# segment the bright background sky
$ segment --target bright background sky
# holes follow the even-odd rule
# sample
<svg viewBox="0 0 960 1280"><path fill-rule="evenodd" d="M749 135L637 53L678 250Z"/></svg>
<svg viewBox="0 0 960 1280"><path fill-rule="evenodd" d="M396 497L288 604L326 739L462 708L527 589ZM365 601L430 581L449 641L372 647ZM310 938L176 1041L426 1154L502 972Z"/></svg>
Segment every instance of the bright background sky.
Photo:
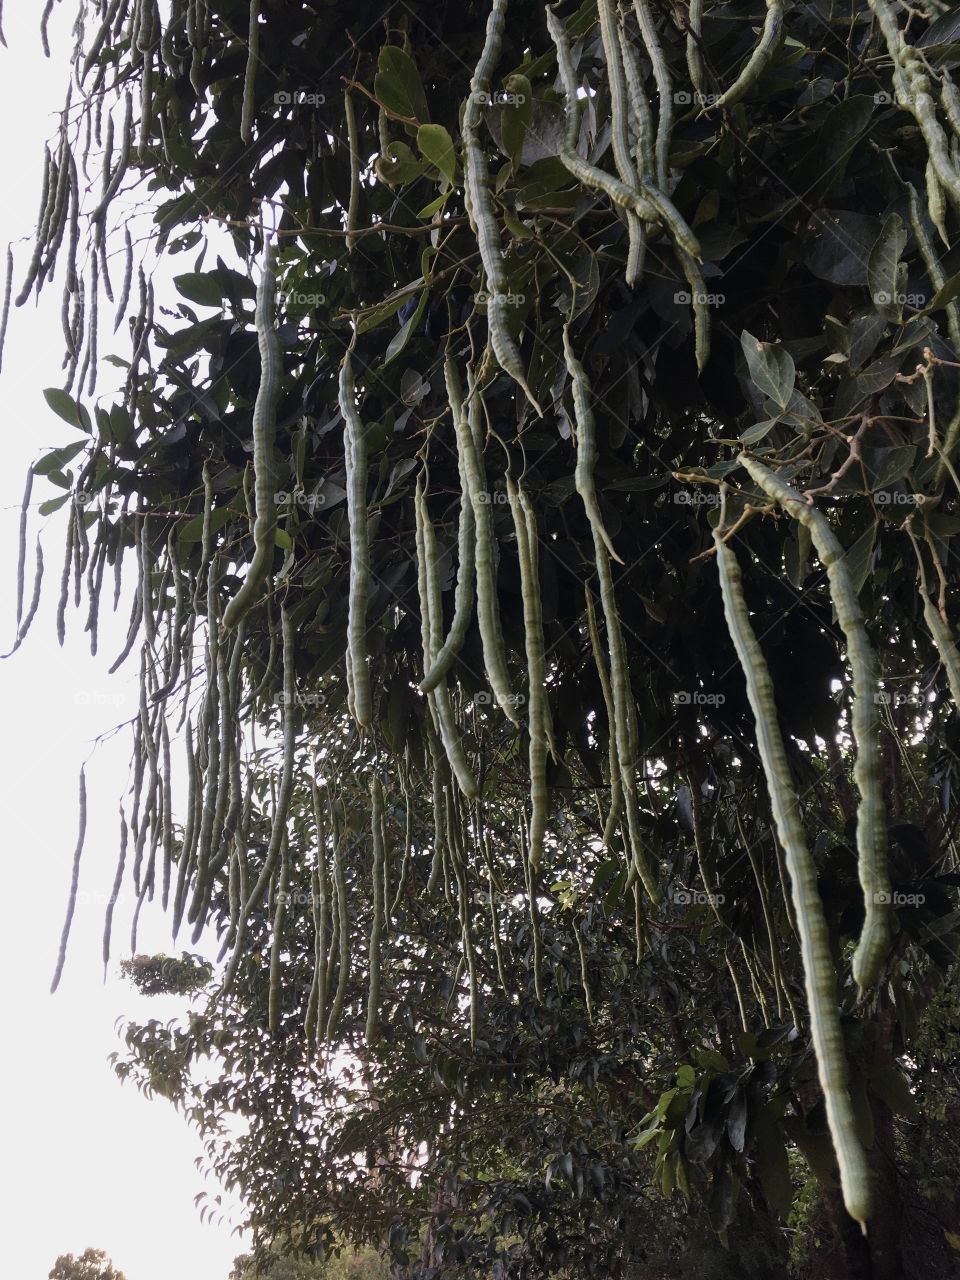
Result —
<svg viewBox="0 0 960 1280"><path fill-rule="evenodd" d="M58 1253L102 1247L130 1280L225 1280L243 1241L226 1225L201 1225L193 1200L197 1192L216 1190L194 1167L201 1143L165 1100L148 1101L115 1079L106 1058L121 1046L114 1025L119 1016L169 1019L183 1006L176 999L143 999L113 971L104 986L100 958L103 905L112 883L117 849L117 801L126 785L130 740L124 730L93 751L94 739L135 713L136 656L113 678L105 673L121 647L128 611L102 621L100 655L91 659L81 614L68 611L66 645L57 647L54 618L65 527L63 510L41 522L35 507L55 491L39 477L34 487L29 540L27 597L31 588L34 538L41 527L46 566L43 604L24 648L0 666L1 757L0 814L5 840L0 936L5 1053L0 1056L3 1158L4 1272L14 1280L44 1280ZM40 5L8 2L3 20L9 48L0 50L0 169L4 178L0 217L0 264L8 240L14 240L20 279L30 249L25 240L35 226L44 139L52 135L68 77L66 61L75 4L59 5L51 29L52 60L43 59L38 28ZM59 280L34 304L12 313L0 383L4 462L0 475L0 652L13 639L19 507L26 469L42 450L79 438L46 408L41 389L60 384ZM58 994L49 994L76 835L78 766L87 758L88 831L67 966ZM144 910L139 951L170 950L168 927L158 911ZM130 915L129 895L122 897L115 920L112 971L125 951Z"/></svg>

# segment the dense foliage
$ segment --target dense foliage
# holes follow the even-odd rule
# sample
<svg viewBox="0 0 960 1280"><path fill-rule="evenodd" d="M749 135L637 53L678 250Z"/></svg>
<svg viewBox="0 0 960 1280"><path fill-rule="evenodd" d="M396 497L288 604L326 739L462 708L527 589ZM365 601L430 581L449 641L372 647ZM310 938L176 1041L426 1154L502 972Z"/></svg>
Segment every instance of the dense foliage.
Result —
<svg viewBox="0 0 960 1280"><path fill-rule="evenodd" d="M89 1247L78 1258L71 1254L60 1255L49 1273L49 1280L125 1280L123 1273L116 1269L104 1251Z"/></svg>
<svg viewBox="0 0 960 1280"><path fill-rule="evenodd" d="M785 1257L777 1217L819 1213L846 1275L950 1263L952 1218L938 1199L928 1254L914 1247L902 1126L947 1067L924 1068L914 1038L954 961L960 663L955 638L960 261L953 246L960 212L960 25L948 6L890 3L592 3L559 13L525 1L407 7L236 0L84 4L70 101L49 151L37 244L18 302L65 260L66 387L47 391L48 404L82 434L32 469L65 491L40 508L69 512L59 625L86 585L92 644L107 567L136 567L126 656L140 653L142 697L117 879L201 932L210 925L230 959L213 1004L183 1028L130 1028L135 1067L208 1132L214 1167L243 1192L261 1243L280 1237L317 1254L343 1236L387 1248L399 1274L631 1274L653 1239L679 1252L712 1239ZM108 291L133 347L104 364L95 301ZM173 298L154 294L157 260L186 255ZM190 1065L215 1050L223 1079L191 1079ZM170 759L184 751L190 793L177 803ZM34 611L21 584L18 644ZM93 398L119 365L122 391ZM929 1142L945 1124L925 1099Z"/></svg>

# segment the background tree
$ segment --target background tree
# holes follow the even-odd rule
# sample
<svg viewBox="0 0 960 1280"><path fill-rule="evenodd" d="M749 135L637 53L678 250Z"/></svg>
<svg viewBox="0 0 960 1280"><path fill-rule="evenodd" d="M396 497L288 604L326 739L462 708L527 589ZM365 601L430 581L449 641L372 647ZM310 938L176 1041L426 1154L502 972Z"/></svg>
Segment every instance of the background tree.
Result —
<svg viewBox="0 0 960 1280"><path fill-rule="evenodd" d="M841 1271L900 1275L911 1186L900 1129L916 1105L915 1035L955 958L957 655L955 638L959 317L954 242L960 186L956 16L877 0L832 6L587 4L558 12L527 1L383 10L367 5L112 2L82 6L70 99L50 149L36 247L15 300L23 303L65 258L66 379L46 399L82 435L33 467L64 491L40 510L69 512L58 625L84 593L92 645L107 566L137 573L125 658L139 653L142 691L117 878L199 936L211 925L226 959L215 1004L185 1029L130 1028L134 1066L209 1129L214 1163L246 1194L257 1238L320 1254L341 1236L387 1248L398 1272L627 1273L638 1255L628 1216L653 1189L728 1240L762 1241L810 1171ZM133 340L119 393L104 395L98 301L113 294ZM226 1051L208 1111L194 1102L189 1067L209 1044ZM155 296L157 260L187 253L175 300ZM175 805L173 752L183 752L188 795ZM34 611L20 589L18 644ZM250 1122L240 1139L224 1125L227 1111Z"/></svg>
<svg viewBox="0 0 960 1280"><path fill-rule="evenodd" d="M79 1257L69 1254L59 1255L49 1274L49 1280L125 1280L124 1274L115 1267L104 1251L89 1247Z"/></svg>

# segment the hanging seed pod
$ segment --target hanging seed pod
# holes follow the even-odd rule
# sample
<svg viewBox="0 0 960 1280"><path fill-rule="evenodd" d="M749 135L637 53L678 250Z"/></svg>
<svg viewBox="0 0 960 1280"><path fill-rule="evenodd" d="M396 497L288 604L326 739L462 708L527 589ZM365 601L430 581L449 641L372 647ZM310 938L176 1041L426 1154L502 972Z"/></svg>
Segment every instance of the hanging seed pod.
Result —
<svg viewBox="0 0 960 1280"><path fill-rule="evenodd" d="M289 835L284 831L282 842L280 867L277 882L276 902L272 930L269 976L268 1015L268 1029L271 1034L276 1034L279 1028L281 999L281 963L283 929L286 917L289 892Z"/></svg>
<svg viewBox="0 0 960 1280"><path fill-rule="evenodd" d="M79 818L78 837L73 859L67 910L61 935L56 966L50 989L52 993L56 991L61 978L65 962L68 942L77 899L80 864L85 838L87 811L85 770L81 768L79 782L79 800L78 804Z"/></svg>
<svg viewBox="0 0 960 1280"><path fill-rule="evenodd" d="M350 156L350 171L351 177L347 221L346 245L349 252L354 250L356 243L356 232L358 228L360 197L360 171L361 163L356 115L353 96L347 89L344 93L344 111L347 130L347 140Z"/></svg>
<svg viewBox="0 0 960 1280"><path fill-rule="evenodd" d="M325 1039L329 1042L337 1029L343 1010L350 973L350 925L347 904L347 894L344 870L345 846L352 833L349 827L345 827L334 846L333 864L337 901L337 931L339 943L339 963L337 985L326 1026Z"/></svg>
<svg viewBox="0 0 960 1280"><path fill-rule="evenodd" d="M366 432L358 411L351 359L357 337L355 329L340 368L339 389L339 407L344 420L344 443L347 472L347 502L350 537L350 569L347 646L349 679L354 717L361 728L369 728L373 717L372 694L366 642L370 568L367 503L367 455Z"/></svg>
<svg viewBox="0 0 960 1280"><path fill-rule="evenodd" d="M256 71L259 58L259 26L260 0L250 0L246 66L244 82L240 135L245 145L249 145L252 135L252 126L256 109L255 92Z"/></svg>
<svg viewBox="0 0 960 1280"><path fill-rule="evenodd" d="M669 179L669 157L672 134L673 100L673 84L660 39L647 0L634 0L634 7L642 39L650 60L658 92L659 114L655 148L655 162L656 184L661 192L667 192Z"/></svg>
<svg viewBox="0 0 960 1280"><path fill-rule="evenodd" d="M857 821L858 872L864 896L865 921L853 960L853 974L861 994L878 983L889 948L892 934L891 888L887 860L887 832L879 741L878 670L857 595L842 548L824 514L806 503L798 492L760 462L743 454L739 460L764 493L810 531L812 542L826 570L838 623L846 638L853 690L851 724L857 750L854 778L860 797Z"/></svg>
<svg viewBox="0 0 960 1280"><path fill-rule="evenodd" d="M25 615L19 626L15 641L11 648L3 657L9 657L19 649L31 626L39 606L42 585L44 561L39 536L36 543L36 562L34 584L32 596Z"/></svg>
<svg viewBox="0 0 960 1280"><path fill-rule="evenodd" d="M942 661L955 707L960 711L960 652L950 628L941 616L937 608L924 590L922 593L924 617L931 637Z"/></svg>
<svg viewBox="0 0 960 1280"><path fill-rule="evenodd" d="M241 588L225 607L222 626L229 631L250 608L258 597L270 571L274 555L276 522L275 496L277 484L273 461L274 436L282 379L282 356L275 323L276 288L275 265L276 246L271 242L266 246L257 297L256 323L261 364L260 382L253 414L255 496L257 517L254 527L254 555Z"/></svg>
<svg viewBox="0 0 960 1280"><path fill-rule="evenodd" d="M383 888L384 876L385 850L382 831L384 802L382 785L375 775L371 781L372 865L373 894L369 944L369 978L365 1036L367 1045L372 1047L379 1038L382 925L385 903Z"/></svg>
<svg viewBox="0 0 960 1280"><path fill-rule="evenodd" d="M756 726L758 746L779 838L785 852L801 949L805 989L818 1072L826 1106L828 1123L838 1163L845 1207L863 1230L871 1212L871 1180L866 1158L859 1142L850 1098L842 1030L838 1013L835 971L828 928L817 886L817 870L807 845L791 771L780 730L771 676L751 623L736 557L718 530L713 531L726 619L747 683L747 691Z"/></svg>
<svg viewBox="0 0 960 1280"><path fill-rule="evenodd" d="M783 34L784 8L782 0L766 0L766 13L760 39L752 54L732 85L712 103L711 109L729 108L741 101L756 84L771 62L780 44ZM639 5L644 0L634 0Z"/></svg>
<svg viewBox="0 0 960 1280"><path fill-rule="evenodd" d="M629 144L627 87L621 54L615 3L611 0L598 0L598 11L602 41L607 68L607 75L611 106L611 132L615 163L621 180L627 185L634 187L637 176ZM626 282L630 287L636 282L642 264L643 254L642 226L635 212L626 211L629 244Z"/></svg>
<svg viewBox="0 0 960 1280"><path fill-rule="evenodd" d="M132 95L127 91L124 99L125 105L121 149L116 168L111 176L98 204L90 216L91 225L103 219L112 200L118 190L128 168L133 142L133 131L134 127Z"/></svg>

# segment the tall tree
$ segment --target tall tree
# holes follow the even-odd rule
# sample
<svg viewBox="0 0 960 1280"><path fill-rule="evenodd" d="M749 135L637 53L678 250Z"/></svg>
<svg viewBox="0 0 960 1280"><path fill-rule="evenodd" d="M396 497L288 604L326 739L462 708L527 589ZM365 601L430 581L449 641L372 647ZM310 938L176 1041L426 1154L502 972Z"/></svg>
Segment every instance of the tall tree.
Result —
<svg viewBox="0 0 960 1280"><path fill-rule="evenodd" d="M345 1197L362 1205L355 1233L393 1248L397 1267L431 1268L447 1246L459 1151L440 1115L468 1096L482 1125L484 1071L506 1091L516 1062L500 1033L547 1038L520 1068L560 1087L586 1018L599 1058L640 1081L621 1105L619 1145L651 1146L660 1193L705 1207L722 1241L760 1162L779 1186L762 1194L786 1214L790 1149L817 1175L847 1274L900 1275L905 1172L894 1115L912 1105L910 1044L955 955L957 697L956 597L960 323L954 244L960 196L956 18L945 5L717 3L560 6L501 0L411 8L241 0L82 3L70 96L48 156L36 244L15 300L22 304L64 263L65 384L46 400L80 435L33 467L64 491L40 509L68 513L58 626L81 595L93 647L107 565L138 575L124 659L139 654L142 693L116 882L169 909L177 929L217 927L225 949L219 1008L266 1008L249 1080L278 1082L291 1108L315 1059L353 1064L325 1082L329 1100L381 1116L383 1077L398 1071L434 1110L431 1176L419 1182L419 1103L374 1151L345 1146L339 1182L290 1223L287 1194L257 1199L254 1165L241 1176L266 1239L281 1221L306 1249L323 1249ZM475 1253L466 1227L455 1229L454 1261L518 1275L566 1266L565 1246L527 1193L536 1245L514 1248L506 1218ZM98 302L113 295L132 338L120 393L94 398L105 374ZM548 1193L559 1172L578 1198L593 1184L586 1137L537 1172ZM383 1221L390 1176L427 1199L410 1220ZM576 1247L596 1267L626 1266L614 1227L596 1259L588 1222ZM190 253L170 298L154 296L159 261ZM173 751L184 751L190 794L175 808ZM35 612L18 591L18 644Z"/></svg>

